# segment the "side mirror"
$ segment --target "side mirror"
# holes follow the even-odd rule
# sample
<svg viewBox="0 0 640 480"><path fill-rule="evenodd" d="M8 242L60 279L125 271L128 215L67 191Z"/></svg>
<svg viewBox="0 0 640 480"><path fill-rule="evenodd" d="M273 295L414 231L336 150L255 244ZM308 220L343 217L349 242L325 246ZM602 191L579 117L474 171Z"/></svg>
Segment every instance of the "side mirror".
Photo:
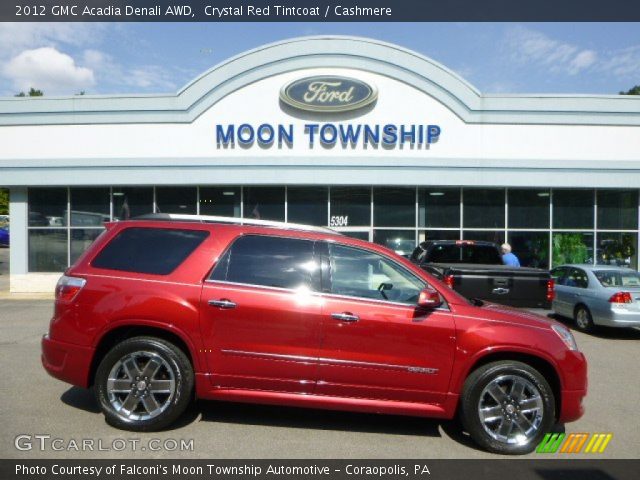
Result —
<svg viewBox="0 0 640 480"><path fill-rule="evenodd" d="M420 292L418 300L418 306L425 308L437 308L441 306L443 302L439 293L435 290L431 288L425 288Z"/></svg>

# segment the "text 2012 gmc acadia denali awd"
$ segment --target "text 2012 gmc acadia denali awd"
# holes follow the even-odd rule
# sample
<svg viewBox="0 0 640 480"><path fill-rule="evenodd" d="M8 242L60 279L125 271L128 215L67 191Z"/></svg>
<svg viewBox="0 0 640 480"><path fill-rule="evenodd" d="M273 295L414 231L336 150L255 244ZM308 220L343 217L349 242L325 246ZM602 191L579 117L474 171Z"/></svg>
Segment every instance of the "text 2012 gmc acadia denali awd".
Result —
<svg viewBox="0 0 640 480"><path fill-rule="evenodd" d="M109 424L129 430L152 430L166 427L179 417L194 397L200 398L452 419L458 413L466 430L483 447L494 452L513 454L530 452L555 423L579 419L587 386L585 358L567 327L543 317L492 304L477 306L407 260L380 246L337 234L327 229L256 221L240 224L237 219L154 215L144 219L111 223L83 256L61 277L56 290L55 312L42 343L42 362L48 373L75 386L92 387Z"/></svg>

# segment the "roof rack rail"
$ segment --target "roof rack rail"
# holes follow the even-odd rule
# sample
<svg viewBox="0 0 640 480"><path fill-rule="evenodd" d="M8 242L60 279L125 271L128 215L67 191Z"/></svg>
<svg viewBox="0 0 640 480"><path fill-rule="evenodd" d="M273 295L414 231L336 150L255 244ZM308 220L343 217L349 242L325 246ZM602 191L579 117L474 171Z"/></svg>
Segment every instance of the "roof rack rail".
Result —
<svg viewBox="0 0 640 480"><path fill-rule="evenodd" d="M342 235L338 232L328 227L322 227L293 223L233 217L217 216L180 214L158 213L152 214L147 214L131 218L131 220L172 221L177 221L207 223L218 223L242 225L251 225L285 229Z"/></svg>

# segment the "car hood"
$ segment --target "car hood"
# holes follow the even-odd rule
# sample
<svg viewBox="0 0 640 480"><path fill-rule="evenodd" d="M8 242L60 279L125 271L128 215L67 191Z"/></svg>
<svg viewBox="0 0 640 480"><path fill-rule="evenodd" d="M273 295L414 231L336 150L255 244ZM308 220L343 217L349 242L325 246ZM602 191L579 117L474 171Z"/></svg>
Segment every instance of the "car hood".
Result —
<svg viewBox="0 0 640 480"><path fill-rule="evenodd" d="M530 312L525 310L489 302L486 302L481 306L477 308L482 312L482 317L492 320L501 321L529 327L549 329L553 324L559 324L557 321L542 315Z"/></svg>

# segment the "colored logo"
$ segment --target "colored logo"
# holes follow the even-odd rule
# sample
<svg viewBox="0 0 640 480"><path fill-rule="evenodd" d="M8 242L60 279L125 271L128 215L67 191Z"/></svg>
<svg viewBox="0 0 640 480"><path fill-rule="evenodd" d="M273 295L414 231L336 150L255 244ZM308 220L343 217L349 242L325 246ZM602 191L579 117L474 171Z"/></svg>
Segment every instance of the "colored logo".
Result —
<svg viewBox="0 0 640 480"><path fill-rule="evenodd" d="M325 75L327 76L318 76L308 77L293 81L283 87L280 92L280 99L285 103L297 109L314 112L343 112L360 109L374 102L377 98L377 89L373 86L356 79L339 76Z"/></svg>
<svg viewBox="0 0 640 480"><path fill-rule="evenodd" d="M536 453L546 453L550 454L557 453L588 453L595 454L604 452L612 438L614 434L608 433L596 433L591 435L587 433L573 433L569 434L559 433L552 434L548 432L536 449Z"/></svg>

